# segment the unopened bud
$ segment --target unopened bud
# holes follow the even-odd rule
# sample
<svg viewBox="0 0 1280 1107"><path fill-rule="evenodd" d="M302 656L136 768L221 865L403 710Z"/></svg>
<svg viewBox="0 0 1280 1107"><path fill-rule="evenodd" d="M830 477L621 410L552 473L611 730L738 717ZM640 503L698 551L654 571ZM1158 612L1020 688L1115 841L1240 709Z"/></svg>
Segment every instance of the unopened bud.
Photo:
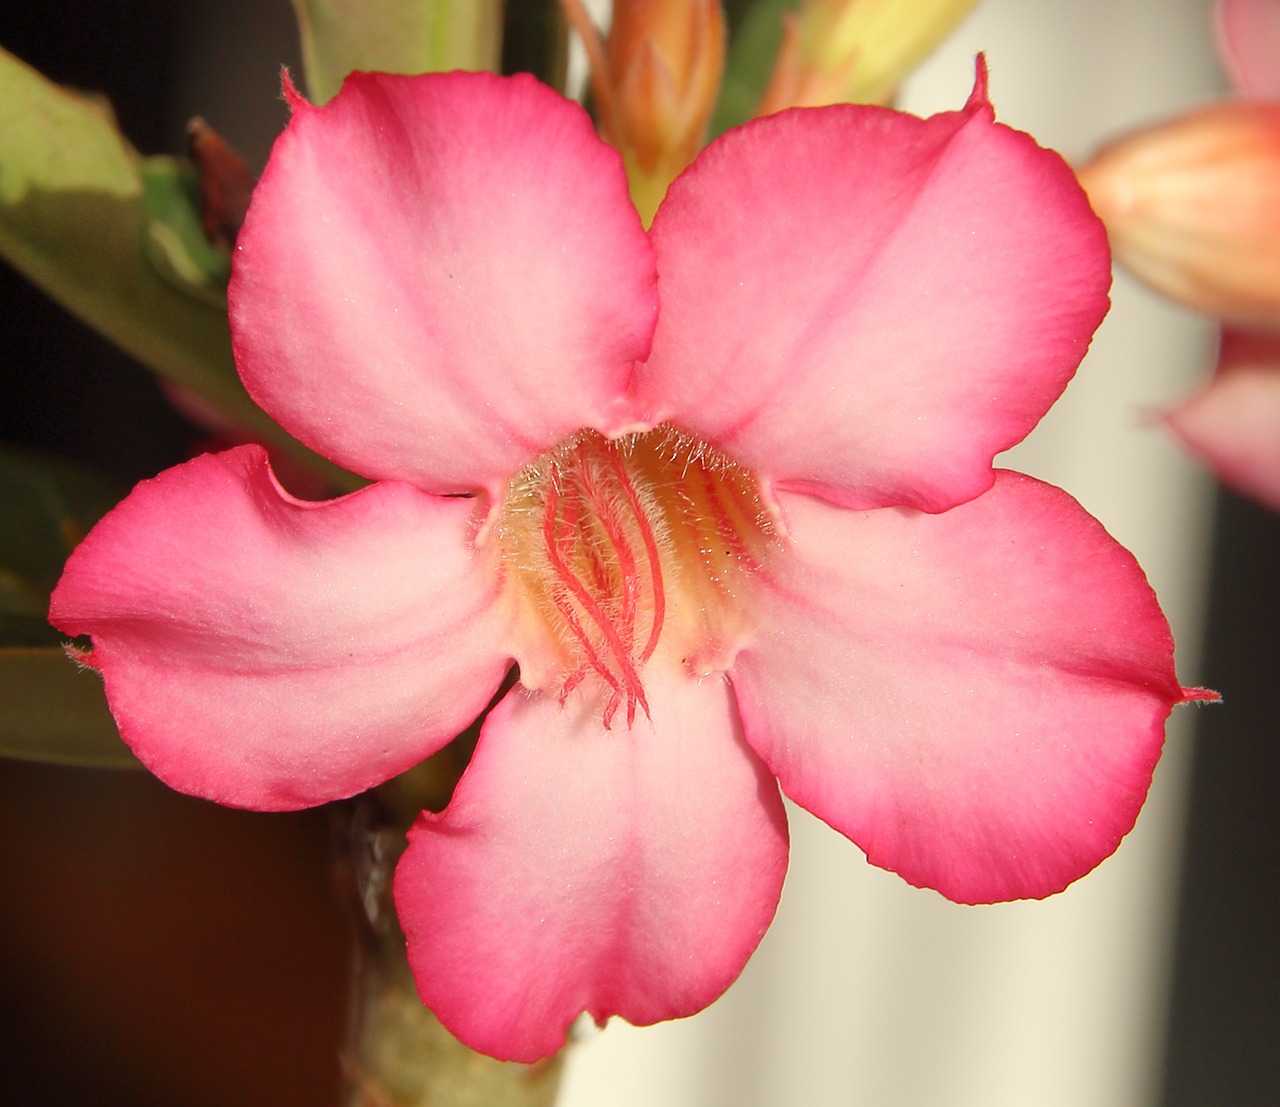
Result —
<svg viewBox="0 0 1280 1107"><path fill-rule="evenodd" d="M1233 323L1280 328L1280 104L1230 101L1205 107L1126 137L1102 149L1080 172L1080 178L1097 213L1107 226L1114 256L1133 273L1164 295Z"/></svg>
<svg viewBox="0 0 1280 1107"><path fill-rule="evenodd" d="M201 197L201 217L204 234L209 242L229 252L233 247L246 213L253 188L256 182L244 161L222 136L197 116L188 123L188 151L197 173Z"/></svg>
<svg viewBox="0 0 1280 1107"><path fill-rule="evenodd" d="M578 0L562 0L567 16L585 45L591 69L591 85L602 135L622 153L635 202L647 224L671 181L690 163L700 148L717 97L724 64L724 20L719 0L616 0L609 37L604 41Z"/></svg>

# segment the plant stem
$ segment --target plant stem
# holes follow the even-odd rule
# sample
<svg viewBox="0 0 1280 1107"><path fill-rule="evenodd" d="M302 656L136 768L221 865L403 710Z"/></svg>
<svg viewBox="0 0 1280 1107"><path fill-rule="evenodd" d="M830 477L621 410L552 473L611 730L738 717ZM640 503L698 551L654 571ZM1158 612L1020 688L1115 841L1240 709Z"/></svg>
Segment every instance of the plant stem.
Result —
<svg viewBox="0 0 1280 1107"><path fill-rule="evenodd" d="M351 1011L342 1061L347 1080L342 1107L552 1107L558 1090L563 1053L533 1066L498 1061L470 1050L451 1035L421 1002L405 955L405 940L395 913L391 892L393 869L405 847L406 820L382 794L370 793L343 807L337 840L339 885L349 903L357 933Z"/></svg>

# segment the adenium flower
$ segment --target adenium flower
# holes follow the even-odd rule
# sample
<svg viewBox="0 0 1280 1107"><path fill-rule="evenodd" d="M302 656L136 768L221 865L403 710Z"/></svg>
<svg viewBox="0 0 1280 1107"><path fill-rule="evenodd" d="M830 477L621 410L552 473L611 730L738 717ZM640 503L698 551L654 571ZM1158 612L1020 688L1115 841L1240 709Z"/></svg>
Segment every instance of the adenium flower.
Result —
<svg viewBox="0 0 1280 1107"><path fill-rule="evenodd" d="M1225 328L1221 336L1215 374L1208 382L1164 415L1165 422L1188 448L1204 461L1222 482L1273 510L1280 511L1280 334Z"/></svg>
<svg viewBox="0 0 1280 1107"><path fill-rule="evenodd" d="M713 142L673 185L647 234L629 200L621 163L578 107L527 77L353 74L329 105L316 109L286 85L294 116L275 147L239 237L230 300L237 365L252 396L299 439L377 483L327 503L286 495L254 445L198 458L142 484L78 547L54 596L50 618L69 635L87 634L123 737L155 773L178 789L234 806L290 810L358 793L427 758L483 712L515 663L520 678L486 716L474 757L445 812L420 817L396 874L396 900L423 1000L463 1042L499 1057L530 1062L556 1050L579 1013L646 1023L699 1011L735 979L772 919L786 869L787 831L780 790L858 843L871 862L964 903L1050 895L1096 866L1131 828L1148 788L1169 709L1181 700L1167 625L1135 560L1062 491L990 464L1031 429L1068 382L1108 304L1109 262L1103 231L1062 160L994 121L983 69L964 109L924 120L878 107L841 106L762 118Z"/></svg>
<svg viewBox="0 0 1280 1107"><path fill-rule="evenodd" d="M1163 295L1222 319L1225 326L1215 378L1165 416L1168 426L1226 483L1280 511L1280 2L1276 0L1220 0L1214 14L1221 58L1241 96L1213 103L1142 129L1103 148L1080 170L1080 179L1110 232L1116 259Z"/></svg>
<svg viewBox="0 0 1280 1107"><path fill-rule="evenodd" d="M1079 172L1095 209L1108 227L1115 259L1164 295L1242 326L1263 325L1280 317L1280 104L1232 99L1211 104L1135 132L1105 146Z"/></svg>
<svg viewBox="0 0 1280 1107"><path fill-rule="evenodd" d="M1274 0L1218 0L1213 11L1213 25L1219 56L1235 88L1242 96L1263 100L1280 99L1280 5Z"/></svg>

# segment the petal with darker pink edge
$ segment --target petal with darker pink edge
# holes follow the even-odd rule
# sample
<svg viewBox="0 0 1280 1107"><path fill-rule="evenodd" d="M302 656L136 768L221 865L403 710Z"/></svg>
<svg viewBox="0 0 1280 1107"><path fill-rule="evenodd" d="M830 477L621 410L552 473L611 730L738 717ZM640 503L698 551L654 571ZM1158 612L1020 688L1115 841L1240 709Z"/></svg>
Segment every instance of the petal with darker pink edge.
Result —
<svg viewBox="0 0 1280 1107"><path fill-rule="evenodd" d="M1018 474L1000 473L990 493L940 516L893 508L861 513L842 511L810 497L782 495L789 549L759 582L755 634L730 671L747 739L778 776L785 793L855 841L873 863L964 903L1051 895L1110 856L1136 820L1161 749L1165 717L1184 696L1174 677L1170 632L1137 562L1065 493Z"/></svg>
<svg viewBox="0 0 1280 1107"><path fill-rule="evenodd" d="M424 1001L462 1042L498 1058L532 1062L562 1046L568 1026L584 1011L600 1022L615 1014L639 1025L690 1014L708 1005L735 979L773 917L786 866L786 820L775 783L743 742L727 683L720 675L699 682L677 667L652 664L643 674L653 719L602 729L598 704L579 692L562 707L555 699L515 690L488 717L474 760L443 815L424 815L410 832L410 845L396 872L396 903L408 937L410 961Z"/></svg>
<svg viewBox="0 0 1280 1107"><path fill-rule="evenodd" d="M660 316L651 357L638 369L633 388L646 419L667 419L708 440L779 486L811 492L851 508L904 504L935 512L974 497L992 484L991 458L1025 436L1064 389L1107 308L1111 266L1104 232L1065 162L1024 134L994 122L991 109L979 93L964 110L924 120L871 106L796 110L756 121L721 137L672 185L650 232L658 257Z"/></svg>
<svg viewBox="0 0 1280 1107"><path fill-rule="evenodd" d="M411 77L354 73L331 102L316 109L295 96L293 118L274 148L237 243L230 302L237 366L251 394L277 421L319 452L368 477L402 479L434 493L496 488L535 455L586 425L608 432L628 420L620 405L633 361L647 353L655 310L653 255L628 196L619 156L598 139L584 110L530 78L456 73Z"/></svg>
<svg viewBox="0 0 1280 1107"><path fill-rule="evenodd" d="M174 788L231 805L267 810L299 808L356 793L412 766L447 742L483 709L510 665L497 574L470 549L473 501L433 497L404 484L383 483L327 503L300 502L279 490L260 447L248 446L217 455L205 455L139 485L74 551L53 597L50 620L67 634L92 636L93 652L86 660L103 673L109 703L125 740L154 773Z"/></svg>
<svg viewBox="0 0 1280 1107"><path fill-rule="evenodd" d="M1218 373L1208 385L1165 416L1166 423L1226 484L1276 510L1280 510L1280 336L1227 331L1224 336Z"/></svg>

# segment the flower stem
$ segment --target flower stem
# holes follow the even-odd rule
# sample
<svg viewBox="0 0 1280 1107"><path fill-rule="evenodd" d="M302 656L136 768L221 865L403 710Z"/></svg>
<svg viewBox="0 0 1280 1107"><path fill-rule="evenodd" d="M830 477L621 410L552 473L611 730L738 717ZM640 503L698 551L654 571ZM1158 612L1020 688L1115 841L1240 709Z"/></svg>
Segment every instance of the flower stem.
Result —
<svg viewBox="0 0 1280 1107"><path fill-rule="evenodd" d="M342 1107L551 1107L555 1102L562 1066L562 1054L532 1066L498 1061L470 1050L453 1037L420 1001L406 958L404 937L397 920L391 895L393 869L405 846L405 819L385 797L371 792L343 807L337 839L339 887L350 907L356 933L352 1003L342 1063L347 1078Z"/></svg>

